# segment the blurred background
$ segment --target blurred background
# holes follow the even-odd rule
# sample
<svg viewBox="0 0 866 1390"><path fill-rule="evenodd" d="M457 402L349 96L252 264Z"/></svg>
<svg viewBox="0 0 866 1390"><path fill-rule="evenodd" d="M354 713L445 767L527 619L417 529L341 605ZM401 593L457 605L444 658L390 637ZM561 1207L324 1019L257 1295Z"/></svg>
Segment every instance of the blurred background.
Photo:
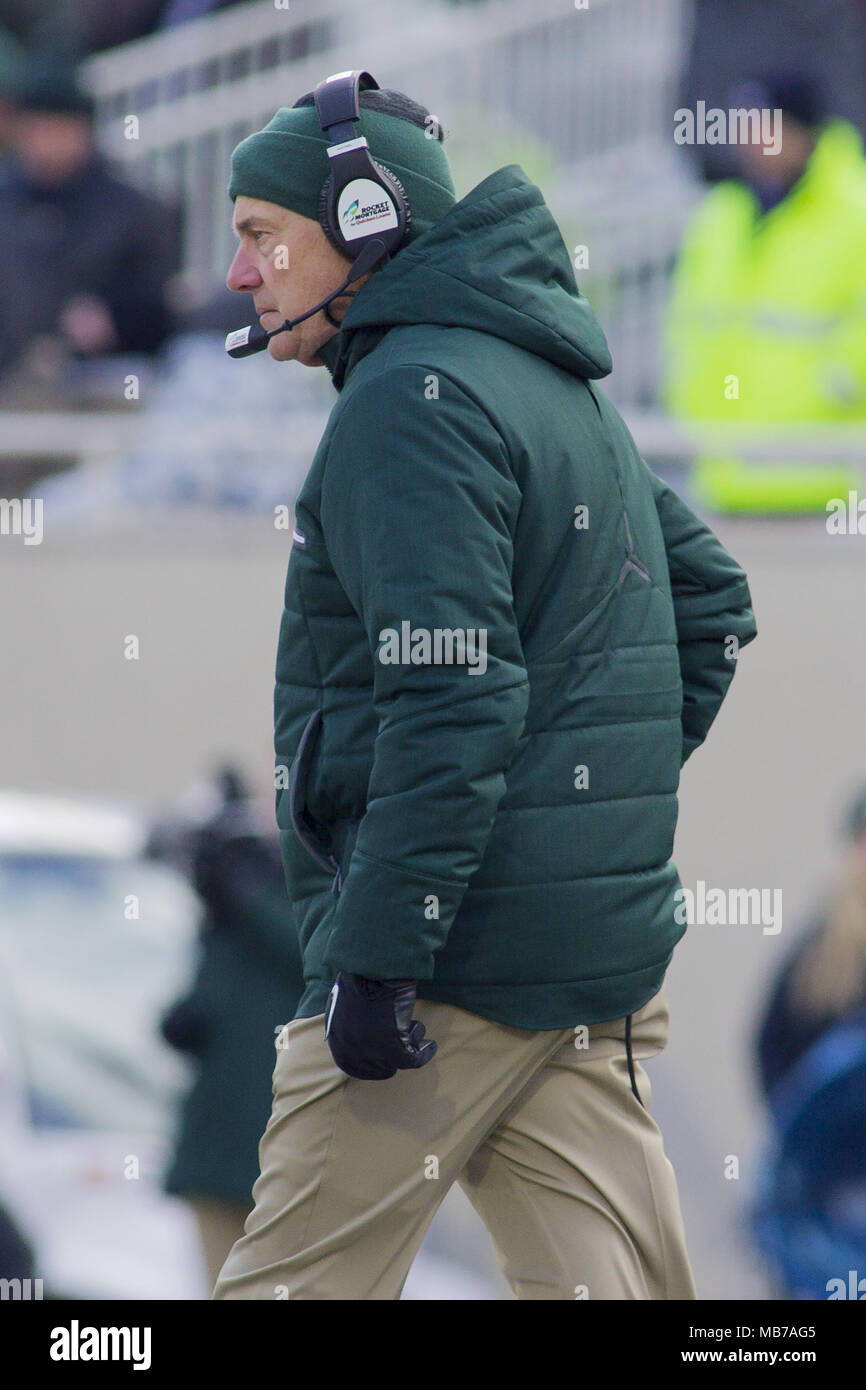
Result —
<svg viewBox="0 0 866 1390"><path fill-rule="evenodd" d="M258 356L239 366L224 355L223 336L252 315L223 285L234 247L226 188L233 145L330 73L359 66L428 107L443 124L459 197L497 167L516 161L543 190L611 346L615 370L605 383L647 461L708 521L749 575L759 632L707 744L683 770L675 859L686 887L782 890L783 926L693 924L670 968L671 1043L649 1067L654 1108L677 1174L700 1298L827 1298L833 1278L850 1290L866 1277L866 469L866 0L254 0L0 0L0 525L4 717L0 734L0 1279L40 1280L44 1298L203 1298L244 1220L269 1104L274 1052L301 988L274 836L271 710L274 659L294 500L334 398L328 374ZM407 1299L509 1299L484 1229L456 1187L438 1213L403 1292ZM734 108L784 113L772 159L707 117Z"/></svg>

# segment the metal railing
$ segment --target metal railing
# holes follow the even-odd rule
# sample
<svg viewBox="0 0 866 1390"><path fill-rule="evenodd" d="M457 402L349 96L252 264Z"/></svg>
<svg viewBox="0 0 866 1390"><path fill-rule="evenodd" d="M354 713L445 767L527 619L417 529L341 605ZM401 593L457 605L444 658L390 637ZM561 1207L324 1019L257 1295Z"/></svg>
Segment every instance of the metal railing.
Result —
<svg viewBox="0 0 866 1390"><path fill-rule="evenodd" d="M794 460L832 464L845 460L866 469L866 424L765 426L685 425L656 410L627 410L622 412L640 453L648 461L655 459L688 461L703 453L733 454L748 459L786 464ZM0 411L0 456L30 457L58 453L96 457L123 454L134 448L154 418L150 412L23 412ZM172 450L194 456L206 454L216 446L250 449L250 421L244 414L228 411L201 417L182 416L182 430L172 440ZM328 414L324 409L319 423L311 419L299 443L312 454Z"/></svg>

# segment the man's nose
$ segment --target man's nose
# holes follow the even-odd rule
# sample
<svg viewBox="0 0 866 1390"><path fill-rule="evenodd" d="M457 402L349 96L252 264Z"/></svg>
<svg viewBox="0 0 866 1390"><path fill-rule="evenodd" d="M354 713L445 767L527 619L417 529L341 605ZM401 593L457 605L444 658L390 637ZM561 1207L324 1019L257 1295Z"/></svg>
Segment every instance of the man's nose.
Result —
<svg viewBox="0 0 866 1390"><path fill-rule="evenodd" d="M250 257L244 252L243 248L239 248L230 266L226 279L226 286L231 290L239 292L250 292L259 288L263 283L262 278Z"/></svg>

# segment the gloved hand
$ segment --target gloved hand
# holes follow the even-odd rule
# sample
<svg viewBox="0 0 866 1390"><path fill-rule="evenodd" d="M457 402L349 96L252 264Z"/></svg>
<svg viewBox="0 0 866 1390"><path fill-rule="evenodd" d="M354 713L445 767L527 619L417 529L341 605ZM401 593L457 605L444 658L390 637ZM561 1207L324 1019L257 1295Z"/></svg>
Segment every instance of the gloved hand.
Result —
<svg viewBox="0 0 866 1390"><path fill-rule="evenodd" d="M340 970L328 999L325 1017L325 1037L336 1065L350 1076L360 1079L388 1079L399 1069L419 1068L431 1060L439 1047L433 1039L424 1042L425 1024L411 1019L416 1000L416 983L410 980L377 981Z"/></svg>

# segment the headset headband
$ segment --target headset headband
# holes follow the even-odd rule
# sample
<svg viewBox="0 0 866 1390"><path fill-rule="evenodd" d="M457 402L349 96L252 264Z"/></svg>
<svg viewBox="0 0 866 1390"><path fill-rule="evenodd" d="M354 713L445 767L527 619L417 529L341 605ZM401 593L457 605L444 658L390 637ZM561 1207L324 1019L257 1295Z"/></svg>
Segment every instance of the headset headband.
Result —
<svg viewBox="0 0 866 1390"><path fill-rule="evenodd" d="M357 133L354 127L360 116L359 91L372 89L380 90L379 85L368 71L354 70L332 75L318 84L314 96L318 118L323 131L328 134L332 144L354 137Z"/></svg>

